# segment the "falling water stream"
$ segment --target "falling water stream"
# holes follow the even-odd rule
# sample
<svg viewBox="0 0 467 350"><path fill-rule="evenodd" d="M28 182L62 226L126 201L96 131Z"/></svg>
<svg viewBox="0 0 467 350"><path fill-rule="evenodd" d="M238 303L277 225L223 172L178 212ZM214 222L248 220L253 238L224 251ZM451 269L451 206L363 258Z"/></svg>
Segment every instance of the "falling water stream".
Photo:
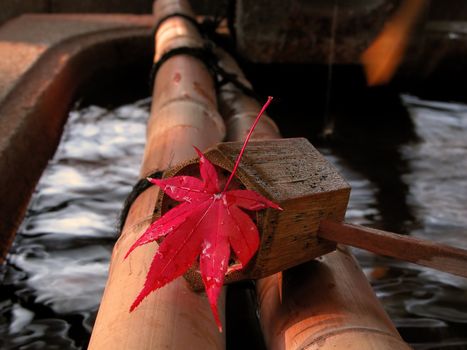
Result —
<svg viewBox="0 0 467 350"><path fill-rule="evenodd" d="M324 119L323 136L326 137L332 135L334 127L333 123L334 124L330 114L330 107L332 94L333 72L335 56L335 49L336 33L338 21L338 9L339 11L338 3L334 0L333 7L330 35L329 42L329 47L327 67L327 76L325 101L324 112Z"/></svg>
<svg viewBox="0 0 467 350"><path fill-rule="evenodd" d="M86 347L104 286L112 247L116 236L116 222L124 199L137 179L145 138L145 123L148 116L149 100L140 101L109 110L100 107L90 106L72 111L57 152L44 173L31 200L26 218L20 228L7 262L0 269L0 349L78 349ZM343 146L338 144L325 144L319 149L335 165L353 187L347 218L350 222L403 231L408 234L467 248L467 105L429 102L410 96L401 96L402 101L409 113L417 138L412 142L399 143L396 139L390 148L375 149L376 157L370 153L372 146L361 152L361 140L350 141ZM416 349L467 349L467 280L429 269L354 250L381 301L404 338Z"/></svg>

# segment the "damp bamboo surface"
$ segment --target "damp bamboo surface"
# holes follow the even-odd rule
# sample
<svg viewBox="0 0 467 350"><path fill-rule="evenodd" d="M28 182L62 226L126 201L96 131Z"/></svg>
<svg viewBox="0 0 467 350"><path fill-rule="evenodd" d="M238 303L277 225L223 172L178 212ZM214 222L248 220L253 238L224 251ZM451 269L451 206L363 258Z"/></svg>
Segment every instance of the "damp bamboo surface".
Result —
<svg viewBox="0 0 467 350"><path fill-rule="evenodd" d="M338 250L322 257L278 274L257 281L257 292L259 304L261 324L265 341L269 349L343 349L411 349L401 338L379 302L356 260L343 246L338 246Z"/></svg>
<svg viewBox="0 0 467 350"><path fill-rule="evenodd" d="M265 342L268 349L345 349L411 349L408 345L402 340L374 293L356 260L343 246L339 246L338 250L308 263L300 265L292 269L258 280L256 285L261 325ZM228 126L227 131L229 141L241 141L245 136L245 131L250 123L251 116L259 111L260 105L253 99L245 95L232 84L228 84L220 91L219 102L223 116ZM258 124L253 138L257 139L280 138L279 131L272 120L266 116ZM221 62L226 70L237 75L242 82L249 85L240 69L229 55L223 53Z"/></svg>
<svg viewBox="0 0 467 350"><path fill-rule="evenodd" d="M148 224L141 224L142 219L152 216L159 190L154 186L142 193L132 205L120 237L113 250L108 279L88 349L98 350L107 349L223 349L225 345L224 334L218 332L205 294L193 292L184 278L179 278L151 294L131 314L128 309L143 286L152 258L157 248L157 243L148 244L137 249L124 261L124 255L135 241L144 231ZM195 145L202 150L222 140L225 135L224 124L218 113L213 79L203 63L193 57L180 55L172 57L162 65L156 77L150 118L147 129L147 141L141 168L142 178L155 170L163 170L174 164L197 156L191 146ZM201 38L191 23L183 18L173 17L163 22L156 35L156 58L171 48L182 46L202 46ZM159 0L155 3L156 21L170 13L179 12L192 15L187 1ZM224 296L222 292L219 302L219 310L223 310Z"/></svg>
<svg viewBox="0 0 467 350"><path fill-rule="evenodd" d="M248 96L232 83L228 83L220 87L219 96L219 110L225 121L227 133L227 140L232 141L243 141L247 135L261 107L259 103L255 98ZM219 60L219 65L226 71L235 75L236 79L247 88L252 89L251 83L245 77L237 63L230 55L220 48L216 48L215 52ZM260 121L252 135L252 139L272 139L281 137L279 129L272 119L266 113L262 116Z"/></svg>

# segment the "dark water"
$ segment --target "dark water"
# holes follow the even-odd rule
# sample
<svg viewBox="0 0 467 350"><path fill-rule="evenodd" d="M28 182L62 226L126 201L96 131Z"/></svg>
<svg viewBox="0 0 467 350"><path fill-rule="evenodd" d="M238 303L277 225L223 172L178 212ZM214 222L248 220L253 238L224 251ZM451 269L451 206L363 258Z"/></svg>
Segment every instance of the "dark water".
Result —
<svg viewBox="0 0 467 350"><path fill-rule="evenodd" d="M353 187L347 221L385 228L395 228L416 237L424 238L467 249L467 105L430 102L407 96L402 96L402 101L408 109L415 128L417 141L398 147L400 158L398 163L381 166L382 170L393 175L392 167L400 167L400 188L405 189L404 202L394 210L405 211L405 221L397 223L386 223L382 214L381 197L378 204L378 191L398 191L398 188L381 189L380 185L349 169L332 150L327 150L329 157L341 170ZM404 339L417 349L467 349L467 279L434 270L381 257L359 250L354 250L379 297ZM385 160L384 155L388 150L377 149ZM389 181L390 187L395 181Z"/></svg>
<svg viewBox="0 0 467 350"><path fill-rule="evenodd" d="M2 267L3 282L0 288L0 349L77 349L85 347L88 341L106 279L110 256L116 235L116 221L123 202L137 178L144 147L146 122L149 108L149 100L144 100L130 105L111 110L91 106L71 113L59 147L38 185L29 207L27 216L19 231L6 265Z"/></svg>
<svg viewBox="0 0 467 350"><path fill-rule="evenodd" d="M110 255L115 237L117 219L123 200L137 178L145 136L145 122L148 115L149 101L144 100L111 110L95 107L72 111L60 146L39 184L29 207L27 217L20 229L6 265L1 267L0 306L0 349L78 349L86 347L105 282ZM397 231L467 248L467 105L434 103L404 95L402 101L410 115L409 123L414 135L406 139L377 135L368 141L366 129L352 130L347 128L337 141L325 144L320 149L339 169L352 186L352 194L347 217L348 221ZM356 249L357 255L378 296L403 336L415 349L467 349L467 280L432 270L380 257ZM396 128L406 128L404 124L396 123Z"/></svg>

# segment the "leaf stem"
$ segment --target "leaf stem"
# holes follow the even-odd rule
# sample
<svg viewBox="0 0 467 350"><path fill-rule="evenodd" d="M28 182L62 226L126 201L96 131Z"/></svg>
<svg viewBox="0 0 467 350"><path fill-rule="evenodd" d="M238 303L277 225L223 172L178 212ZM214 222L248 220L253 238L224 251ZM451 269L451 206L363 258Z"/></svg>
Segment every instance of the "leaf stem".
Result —
<svg viewBox="0 0 467 350"><path fill-rule="evenodd" d="M271 102L273 98L272 96L269 96L268 99L261 109L256 118L252 126L249 131L241 150L237 158L233 169L226 183L222 192L222 193L226 192L226 191L232 180L237 170L242 157L246 147L253 132L255 128L258 123L260 118Z"/></svg>

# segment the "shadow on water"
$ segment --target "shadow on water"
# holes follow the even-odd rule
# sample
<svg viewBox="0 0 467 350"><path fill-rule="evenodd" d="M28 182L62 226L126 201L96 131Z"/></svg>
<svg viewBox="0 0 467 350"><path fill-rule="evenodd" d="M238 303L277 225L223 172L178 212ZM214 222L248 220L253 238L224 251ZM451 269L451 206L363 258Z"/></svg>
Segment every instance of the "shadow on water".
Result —
<svg viewBox="0 0 467 350"><path fill-rule="evenodd" d="M377 206L381 216L379 226L398 232L403 232L415 224L415 218L406 200L408 189L402 178L407 171L407 163L400 154L400 145L417 142L413 123L397 92L392 87L376 88L367 88L361 68L356 66L343 66L335 67L330 90L331 96L326 96L327 73L325 67L313 65L268 65L249 67L250 77L259 94L270 94L278 97L269 109L270 115L276 120L284 137L306 137L318 148L328 148L345 163L346 167L359 173L374 184L377 189ZM335 131L331 135L323 137L322 132L326 117ZM330 102L328 107L323 102L329 98Z"/></svg>
<svg viewBox="0 0 467 350"><path fill-rule="evenodd" d="M407 232L415 223L415 218L410 207L407 202L408 186L403 180L403 175L408 172L408 164L400 152L400 147L405 144L416 142L417 138L414 130L414 126L406 109L402 104L398 93L390 88L365 89L361 83L360 88L349 93L344 91L337 93L334 105L335 121L335 134L329 145L332 149L333 153L345 161L347 167L356 171L372 182L377 189L375 194L376 198L377 208L381 215L381 224L383 228L399 232ZM336 84L338 89L343 89L343 84Z"/></svg>

